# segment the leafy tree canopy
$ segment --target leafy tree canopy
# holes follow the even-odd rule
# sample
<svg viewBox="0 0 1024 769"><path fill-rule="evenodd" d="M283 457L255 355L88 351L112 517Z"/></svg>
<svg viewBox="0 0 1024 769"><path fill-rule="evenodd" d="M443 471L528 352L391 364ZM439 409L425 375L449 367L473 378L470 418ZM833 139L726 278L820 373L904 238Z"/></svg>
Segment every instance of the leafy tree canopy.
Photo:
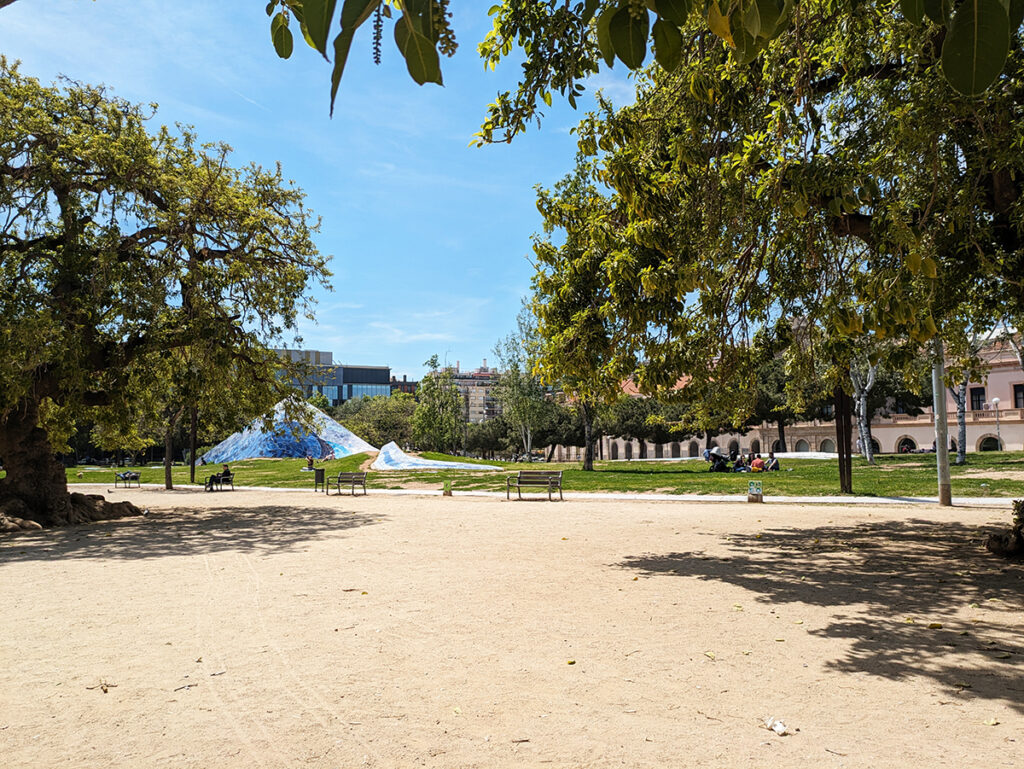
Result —
<svg viewBox="0 0 1024 769"><path fill-rule="evenodd" d="M977 95L993 84L1004 70L1017 31L1024 20L1024 0L706 0L502 0L489 7L492 27L477 48L490 69L515 52L523 57L522 73L516 91L498 93L479 134L480 142L506 141L525 129L557 92L574 107L587 77L617 63L636 71L653 59L664 73L674 73L694 50L721 49L739 66L755 62L776 39L807 46L807 30L826 24L842 29L866 20L870 23L886 17L933 40L931 58L952 87L963 94ZM372 36L374 60L379 63L385 36L395 44L414 82L443 84L441 57L453 55L457 47L449 0L270 0L266 6L272 42L279 56L289 59L297 36L333 63L330 87L332 109L355 35L365 27ZM810 57L829 56L828 47L806 47Z"/></svg>
<svg viewBox="0 0 1024 769"><path fill-rule="evenodd" d="M264 408L290 389L287 376L277 376L283 363L272 350L311 308L307 293L311 282L326 282L326 262L312 242L318 224L303 206L303 193L284 181L280 169L231 168L228 146L201 143L189 129L147 131L148 112L97 88L69 82L60 87L44 87L0 58L0 209L5 213L0 232L0 360L0 449L8 474L0 483L0 510L51 525L102 515L69 498L62 468L54 461L46 425L71 424L91 408L108 433L169 402L162 390L229 378L240 386L216 390L228 414L252 396Z"/></svg>

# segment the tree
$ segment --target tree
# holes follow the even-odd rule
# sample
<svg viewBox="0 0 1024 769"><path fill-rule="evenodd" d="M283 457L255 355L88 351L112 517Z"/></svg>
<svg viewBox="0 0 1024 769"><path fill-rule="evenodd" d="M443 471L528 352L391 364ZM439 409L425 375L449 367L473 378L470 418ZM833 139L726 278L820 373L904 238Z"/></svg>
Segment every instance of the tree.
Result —
<svg viewBox="0 0 1024 769"><path fill-rule="evenodd" d="M537 344L535 327L528 307L523 307L517 319L517 332L509 335L495 346L494 351L499 363L499 377L493 393L500 403L505 421L518 433L524 454L528 457L532 454L534 433L548 410L545 390L537 376L533 374L534 364L532 358L535 353Z"/></svg>
<svg viewBox="0 0 1024 769"><path fill-rule="evenodd" d="M310 281L325 281L326 268L311 239L316 226L302 205L302 192L285 184L279 169L270 172L253 165L239 171L228 166L230 150L222 145L201 145L190 129L146 131L147 114L139 107L113 97L103 89L71 83L62 88L42 86L0 59L0 205L7 214L0 235L0 315L6 332L0 336L0 452L8 475L0 481L1 514L55 526L129 512L68 491L63 467L54 458L48 425L73 423L93 409L107 425L128 425L147 394L164 387L166 369L155 364L201 343L217 351L207 362L217 370L234 369L241 379L263 379L269 387L288 387L276 374L282 363L270 349L309 307L306 291Z"/></svg>
<svg viewBox="0 0 1024 769"><path fill-rule="evenodd" d="M584 471L593 471L595 433L594 427L599 405L614 401L621 393L621 384L635 370L634 361L617 362L614 353L618 339L623 332L618 318L606 310L610 293L604 281L603 267L611 226L607 201L593 184L591 167L582 162L574 174L560 181L553 190L538 190L538 208L544 218L544 236L535 238L534 247L537 263L530 306L537 319L537 366L543 382L561 390L578 408L584 428ZM564 240L557 246L552 237L556 232L564 234Z"/></svg>
<svg viewBox="0 0 1024 769"><path fill-rule="evenodd" d="M389 396L364 397L347 401L335 410L334 415L343 425L373 445L382 446L392 441L401 446L409 446L413 440L413 417L417 406L413 394L397 392Z"/></svg>
<svg viewBox="0 0 1024 769"><path fill-rule="evenodd" d="M455 384L450 370L439 368L438 356L434 355L423 364L430 370L422 379L416 394L417 404L412 420L413 440L420 449L456 453L463 441L463 399Z"/></svg>
<svg viewBox="0 0 1024 769"><path fill-rule="evenodd" d="M555 90L573 106L584 88L581 81L618 61L633 71L643 66L650 46L657 65L669 74L677 70L687 48L708 44L710 35L740 65L750 64L777 38L803 40L807 27L829 23L841 28L858 12L869 18L901 11L900 24L921 28L936 39L935 59L945 77L959 92L976 96L997 80L1012 49L1011 38L1024 20L1024 4L1016 0L967 0L956 5L905 0L863 3L823 0L798 4L792 0L503 0L489 9L493 26L477 49L491 69L518 48L525 59L516 93L502 92L491 106L480 135L483 141L511 139L539 114L539 101L550 105ZM385 26L391 25L395 44L414 82L443 84L440 56L453 56L457 46L447 0L272 0L266 6L273 46L281 58L291 57L296 34L333 64L330 86L332 108L355 34L372 19L373 60L380 63ZM0 0L0 7L14 0Z"/></svg>
<svg viewBox="0 0 1024 769"><path fill-rule="evenodd" d="M306 400L309 404L323 411L329 409L331 404L327 398L322 392L314 391Z"/></svg>

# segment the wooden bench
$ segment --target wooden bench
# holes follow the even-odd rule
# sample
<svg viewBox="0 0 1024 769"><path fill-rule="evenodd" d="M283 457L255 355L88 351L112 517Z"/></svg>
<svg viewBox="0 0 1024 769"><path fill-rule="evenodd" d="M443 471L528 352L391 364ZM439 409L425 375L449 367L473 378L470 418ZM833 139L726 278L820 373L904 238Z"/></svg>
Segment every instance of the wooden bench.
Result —
<svg viewBox="0 0 1024 769"><path fill-rule="evenodd" d="M559 492L560 500L563 500L562 491L562 471L550 471L520 470L517 476L508 476L506 485L507 499L510 499L510 491L514 485L517 489L518 497L522 500L522 487L533 487L546 488L549 496L549 501L553 500L552 493L556 488Z"/></svg>
<svg viewBox="0 0 1024 769"><path fill-rule="evenodd" d="M366 482L367 472L340 472L333 484L337 489L340 495L343 486L347 486L351 488L352 495L355 496L355 490L356 486L362 486L364 495L367 493L366 486Z"/></svg>
<svg viewBox="0 0 1024 769"><path fill-rule="evenodd" d="M140 480L140 472L126 471L125 472L115 473L115 488L117 488L119 483L124 484L125 488L130 488L132 482L134 482L137 487L141 487Z"/></svg>
<svg viewBox="0 0 1024 769"><path fill-rule="evenodd" d="M234 491L233 482L234 473L218 473L208 477L204 480L204 484L207 490L211 491L216 489L223 490L225 484L229 485Z"/></svg>

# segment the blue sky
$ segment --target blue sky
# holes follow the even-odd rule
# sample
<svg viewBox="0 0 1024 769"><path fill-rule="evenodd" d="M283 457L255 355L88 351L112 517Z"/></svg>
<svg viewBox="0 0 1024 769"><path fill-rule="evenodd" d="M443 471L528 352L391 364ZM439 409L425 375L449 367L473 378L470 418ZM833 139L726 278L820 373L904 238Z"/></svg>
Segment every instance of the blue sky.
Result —
<svg viewBox="0 0 1024 769"><path fill-rule="evenodd" d="M104 83L127 100L160 104L155 123L191 123L203 140L226 142L235 149L234 165L282 163L285 174L307 193L307 205L323 219L317 247L331 258L333 293L317 292L317 324L302 324L303 347L332 351L338 363L391 366L394 374L419 378L424 360L434 353L465 368L476 367L511 329L532 275L530 236L542 226L535 205L534 184L550 185L570 170L576 145L569 131L593 103L587 97L578 112L556 102L541 126L509 144L476 149L468 146L496 92L513 87L518 68L513 61L492 73L485 70L475 48L489 28L488 1L460 0L452 3L460 49L453 59L442 60L446 87L415 86L386 29L381 67L372 64L369 34L356 36L332 120L328 115L330 65L298 39L290 61L275 56L262 0L20 0L0 11L0 52L22 62L22 72L48 83L61 74L88 83ZM620 66L591 83L622 104L632 90Z"/></svg>

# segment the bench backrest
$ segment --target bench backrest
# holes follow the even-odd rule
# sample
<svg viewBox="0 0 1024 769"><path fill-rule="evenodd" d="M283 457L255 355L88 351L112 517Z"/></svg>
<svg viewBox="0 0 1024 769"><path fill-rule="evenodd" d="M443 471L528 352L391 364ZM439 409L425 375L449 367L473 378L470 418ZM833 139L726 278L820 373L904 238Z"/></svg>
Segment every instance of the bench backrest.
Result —
<svg viewBox="0 0 1024 769"><path fill-rule="evenodd" d="M338 474L338 482L358 482L365 481L367 473L365 472L342 472Z"/></svg>
<svg viewBox="0 0 1024 769"><path fill-rule="evenodd" d="M531 479L542 480L561 479L562 475L562 471L547 471L525 470L520 470L518 474L519 480L526 480Z"/></svg>

